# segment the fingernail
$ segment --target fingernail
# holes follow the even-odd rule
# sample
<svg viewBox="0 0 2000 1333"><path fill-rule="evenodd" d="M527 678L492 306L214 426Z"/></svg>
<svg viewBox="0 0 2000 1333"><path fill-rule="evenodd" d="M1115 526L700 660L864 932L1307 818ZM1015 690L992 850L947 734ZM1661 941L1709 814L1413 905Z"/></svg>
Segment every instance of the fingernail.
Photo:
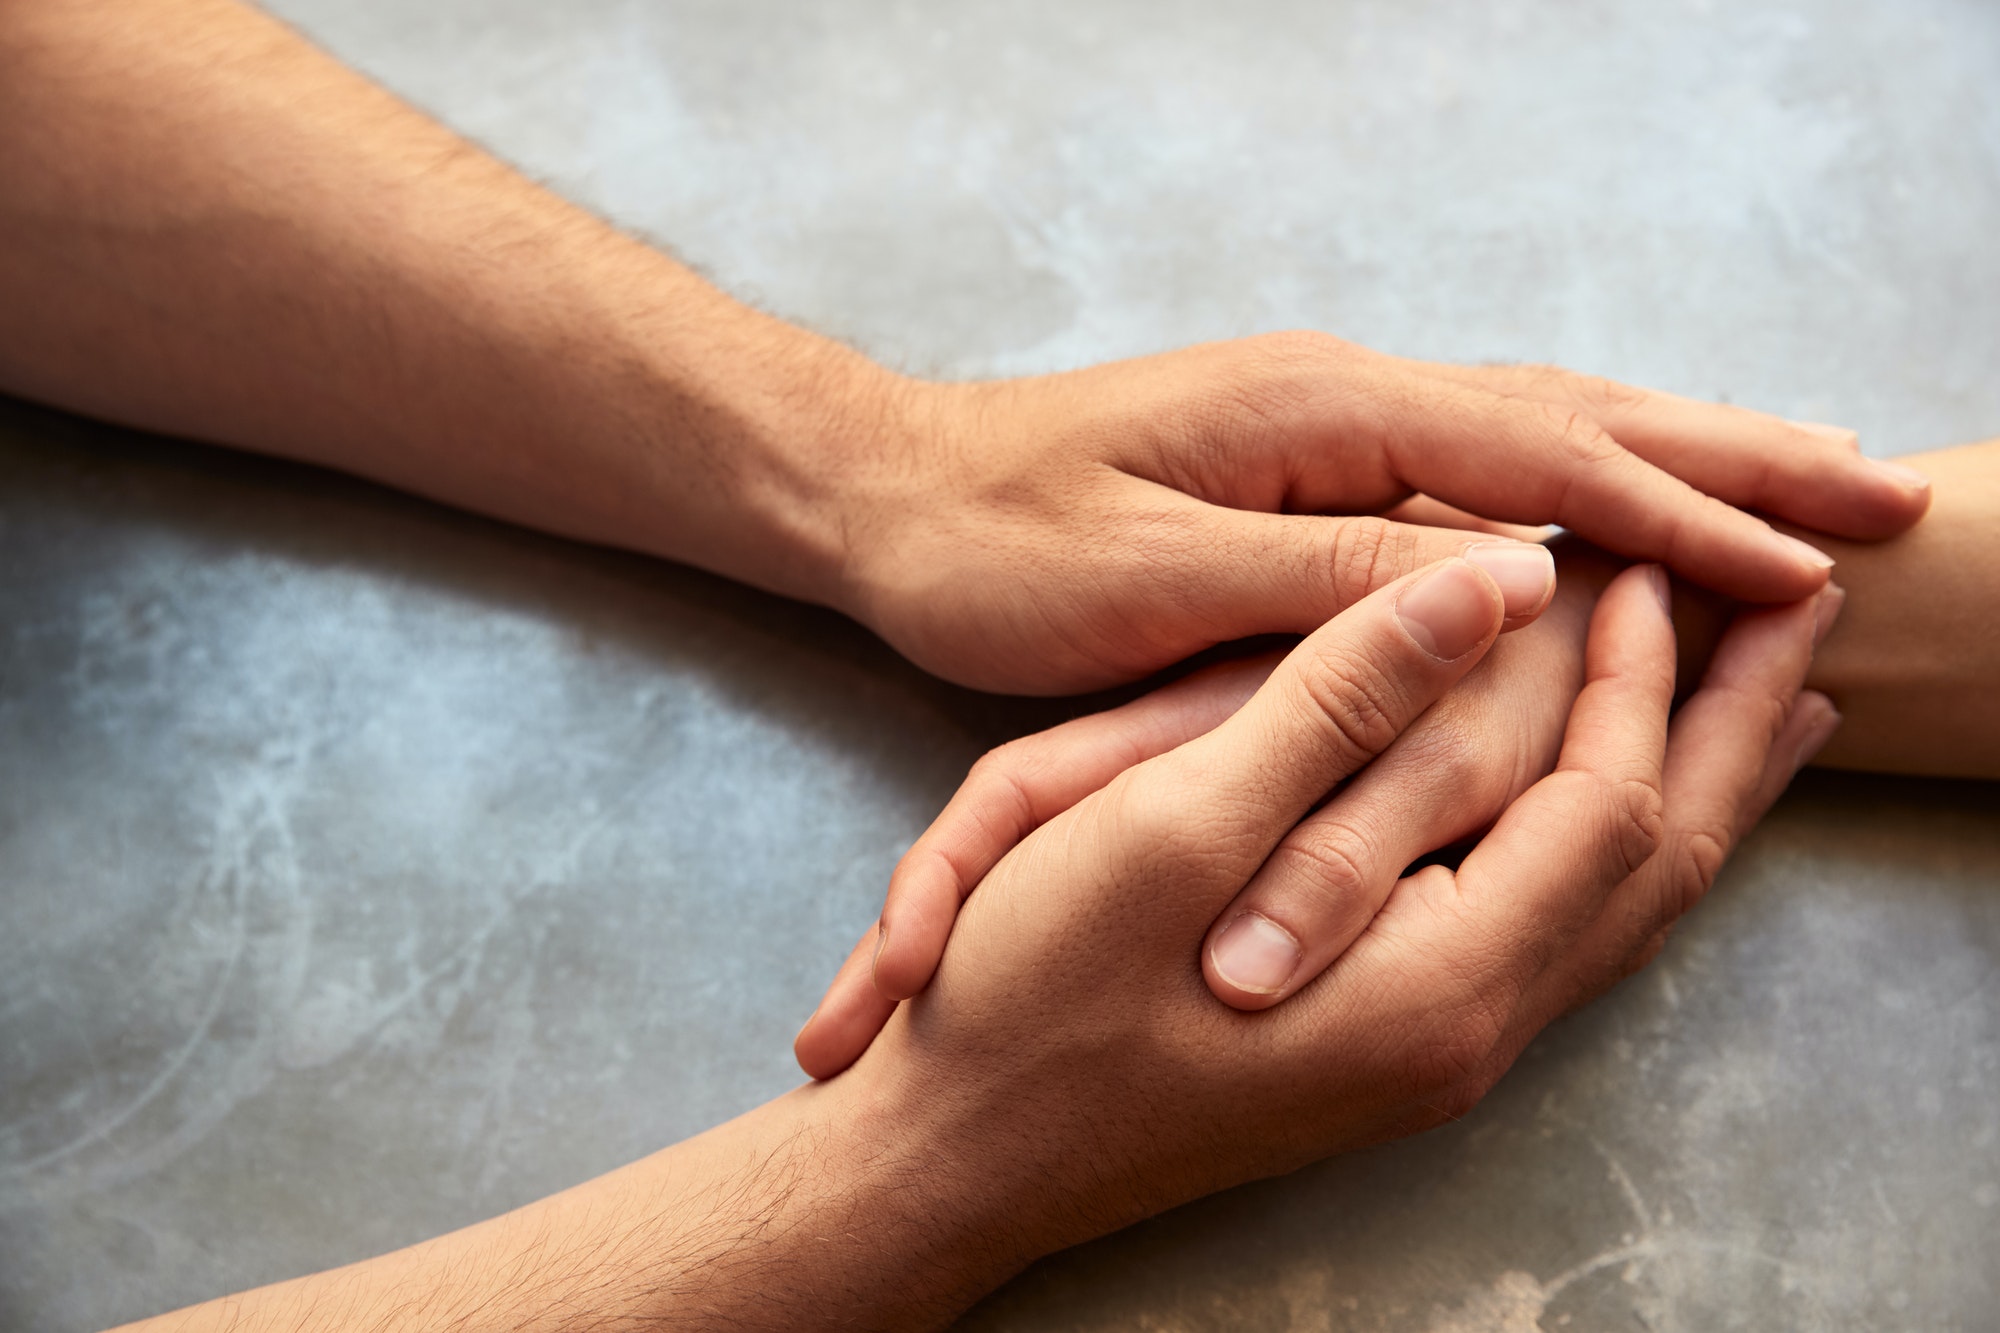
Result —
<svg viewBox="0 0 2000 1333"><path fill-rule="evenodd" d="M1815 649L1823 643L1840 614L1846 598L1845 589L1830 581L1821 591L1816 602L1815 612L1816 616L1814 640Z"/></svg>
<svg viewBox="0 0 2000 1333"><path fill-rule="evenodd" d="M1904 487L1918 490L1930 488L1931 481L1924 473L1908 466L1885 460L1865 459L1870 467Z"/></svg>
<svg viewBox="0 0 2000 1333"><path fill-rule="evenodd" d="M888 938L888 929L885 922L878 920L878 938L877 945L871 958L871 975L879 959Z"/></svg>
<svg viewBox="0 0 2000 1333"><path fill-rule="evenodd" d="M1664 567L1656 564L1648 567L1647 577L1664 614L1671 620L1672 604L1671 583Z"/></svg>
<svg viewBox="0 0 2000 1333"><path fill-rule="evenodd" d="M1507 616L1511 618L1537 613L1546 605L1554 590L1555 576L1552 552L1539 544L1520 542L1477 543L1464 551L1463 558L1491 576L1502 592Z"/></svg>
<svg viewBox="0 0 2000 1333"><path fill-rule="evenodd" d="M1397 602L1397 615L1413 640L1427 653L1446 662L1458 658L1482 642L1493 627L1490 598L1485 582L1465 563L1453 561L1440 566L1404 590Z"/></svg>
<svg viewBox="0 0 2000 1333"><path fill-rule="evenodd" d="M1795 774L1811 763L1830 740L1844 720L1841 714L1829 706L1825 718L1814 725L1802 741L1793 763L1793 773Z"/></svg>
<svg viewBox="0 0 2000 1333"><path fill-rule="evenodd" d="M1211 956L1217 974L1241 991L1259 994L1278 993L1296 970L1303 953L1294 937L1277 924L1254 912L1245 912L1238 916L1224 931L1212 948Z"/></svg>
<svg viewBox="0 0 2000 1333"><path fill-rule="evenodd" d="M1804 541L1792 536L1774 531L1774 535L1793 552L1808 562L1821 569L1831 569L1835 563L1833 558L1817 548Z"/></svg>
<svg viewBox="0 0 2000 1333"><path fill-rule="evenodd" d="M1786 423L1797 429L1832 442L1850 445L1858 445L1858 434L1851 429L1824 423L1791 420Z"/></svg>

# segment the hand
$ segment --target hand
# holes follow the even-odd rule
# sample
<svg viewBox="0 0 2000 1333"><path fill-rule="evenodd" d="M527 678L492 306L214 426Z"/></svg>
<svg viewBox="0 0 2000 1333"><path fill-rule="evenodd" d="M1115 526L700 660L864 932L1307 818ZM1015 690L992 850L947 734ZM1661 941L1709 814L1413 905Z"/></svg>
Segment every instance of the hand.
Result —
<svg viewBox="0 0 2000 1333"><path fill-rule="evenodd" d="M1484 831L1523 792L1553 769L1571 705L1582 687L1586 635L1593 607L1619 566L1602 553L1576 543L1561 543L1557 593L1539 620L1497 642L1484 661L1371 764L1289 832L1237 900L1219 915L1203 952L1205 977L1215 995L1239 1009L1269 1008L1309 983L1361 933L1412 861ZM981 758L946 808L897 864L879 922L865 933L794 1045L804 1070L827 1077L857 1059L901 1000L921 992L939 963L960 906L991 868L1026 835L1127 769L1207 732L1235 711L1266 678L1279 655L1265 654L1204 671L1126 705L1011 742ZM1279 929L1251 928L1236 974L1259 962L1279 975L1233 976L1215 946L1246 911ZM1835 586L1818 605L1816 641L1825 637L1845 595Z"/></svg>
<svg viewBox="0 0 2000 1333"><path fill-rule="evenodd" d="M1552 769L1571 705L1582 684L1584 642L1592 606L1616 567L1599 553L1567 542L1553 599L1534 624L1504 636L1473 671L1326 805L1285 837L1257 883L1303 871L1306 898L1334 920L1319 930L1286 923L1313 954L1275 991L1253 994L1209 976L1218 996L1240 1007L1266 1007L1312 979L1365 925L1405 867L1420 856L1482 831L1522 792ZM794 1045L802 1067L814 1077L828 1077L857 1059L896 1006L929 984L964 898L1020 839L1133 766L1207 732L1227 718L1262 684L1282 655L1270 652L1203 671L1117 708L1002 745L976 763L955 796L895 867L880 920L865 934ZM1454 524L1464 519L1429 505L1425 516Z"/></svg>
<svg viewBox="0 0 2000 1333"><path fill-rule="evenodd" d="M1215 643L1267 632L1307 633L1383 582L1464 548L1462 533L1394 527L1370 516L1419 491L1492 520L1562 525L1626 557L1661 560L1692 581L1756 602L1805 598L1825 582L1825 561L1734 506L1754 508L1829 534L1874 539L1908 528L1928 503L1922 477L1862 459L1848 435L1551 370L1454 368L1388 358L1319 334L1283 334L1212 345L1057 376L977 385L904 385L898 420L915 424L840 452L846 590L834 598L927 670L982 689L1064 693L1137 678Z"/></svg>
<svg viewBox="0 0 2000 1333"><path fill-rule="evenodd" d="M1245 706L1207 734L1132 769L1026 838L970 899L934 985L896 1014L868 1054L827 1088L916 1124L929 1146L910 1185L1003 1250L996 1269L1107 1230L1196 1195L1464 1114L1548 1019L1617 980L1710 884L1725 854L1836 719L1823 697L1798 692L1812 651L1814 605L1744 611L1725 637L1703 686L1668 725L1674 643L1656 570L1620 574L1595 609L1584 689L1570 718L1559 769L1517 801L1456 872L1433 866L1400 882L1379 917L1325 974L1279 1010L1247 1014L1218 1005L1201 982L1200 944L1213 922L1312 803L1362 757L1347 738L1360 715L1377 736L1408 720L1445 673L1357 715L1349 667L1369 657L1381 602L1366 603L1295 650Z"/></svg>

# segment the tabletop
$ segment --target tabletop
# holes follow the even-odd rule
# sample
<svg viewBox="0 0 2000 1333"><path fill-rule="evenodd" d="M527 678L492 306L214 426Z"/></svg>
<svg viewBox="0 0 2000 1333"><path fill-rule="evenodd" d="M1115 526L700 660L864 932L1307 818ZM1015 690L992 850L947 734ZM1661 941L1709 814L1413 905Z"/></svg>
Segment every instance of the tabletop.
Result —
<svg viewBox="0 0 2000 1333"><path fill-rule="evenodd" d="M790 1038L879 902L889 869L983 749L1088 705L983 696L929 679L848 620L682 568L540 537L318 471L137 434L0 399L0 1326L80 1330L370 1255L503 1210L632 1159L791 1087ZM563 193L670 248L733 292L916 373L1019 374L1268 329L1308 325L1411 356L1549 361L1855 428L1881 457L2000 432L2000 11L1985 0L1486 3L1008 3L281 0L271 7L331 50ZM1537 1041L1481 1108L1448 1128L1203 1201L1035 1266L966 1317L968 1330L2000 1329L2000 786L1810 772L1793 788L1652 967Z"/></svg>

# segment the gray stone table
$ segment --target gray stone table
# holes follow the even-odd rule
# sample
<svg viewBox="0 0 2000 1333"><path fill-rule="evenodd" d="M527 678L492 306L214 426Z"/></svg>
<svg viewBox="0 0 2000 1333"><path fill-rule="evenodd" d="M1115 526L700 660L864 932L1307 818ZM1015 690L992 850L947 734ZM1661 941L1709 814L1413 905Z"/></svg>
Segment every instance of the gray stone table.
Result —
<svg viewBox="0 0 2000 1333"><path fill-rule="evenodd" d="M789 1038L878 899L887 871L981 749L1077 706L997 700L930 681L842 619L680 569L542 539L334 477L0 405L0 1328L75 1331L384 1250L575 1183L789 1087ZM911 369L956 376L1027 372L1268 328L1309 324L1412 355L1561 360L1642 382L1853 425L1885 456L2000 431L2000 11L1987 0L1497 3L987 5L286 0L276 7L336 52L592 208L670 244L731 289ZM1992 786L1813 774L1787 797L1655 967L1539 1041L1484 1107L1449 1129L1208 1200L1035 1267L968 1317L972 1330L1996 1329L2000 1317L2000 793Z"/></svg>

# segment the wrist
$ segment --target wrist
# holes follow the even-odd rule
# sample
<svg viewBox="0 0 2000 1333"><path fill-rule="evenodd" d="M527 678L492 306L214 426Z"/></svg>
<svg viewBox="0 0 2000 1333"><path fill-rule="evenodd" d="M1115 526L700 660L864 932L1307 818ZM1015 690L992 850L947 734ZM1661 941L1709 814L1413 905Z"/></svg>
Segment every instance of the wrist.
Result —
<svg viewBox="0 0 2000 1333"><path fill-rule="evenodd" d="M981 1178L948 1103L928 1101L901 1079L877 1069L801 1087L656 1158L661 1179L687 1181L690 1166L710 1204L681 1214L691 1224L668 1239L656 1262L677 1277L675 1301L652 1314L699 1314L690 1327L926 1329L940 1327L1036 1256L1021 1249L1011 1215L994 1205L1006 1196L1011 1182Z"/></svg>
<svg viewBox="0 0 2000 1333"><path fill-rule="evenodd" d="M855 543L892 475L918 451L917 405L922 386L831 340L743 307L706 287L698 314L676 310L675 328L699 325L699 342L668 330L640 329L636 383L608 415L607 430L631 433L609 500L613 543L694 565L779 593L856 613Z"/></svg>

